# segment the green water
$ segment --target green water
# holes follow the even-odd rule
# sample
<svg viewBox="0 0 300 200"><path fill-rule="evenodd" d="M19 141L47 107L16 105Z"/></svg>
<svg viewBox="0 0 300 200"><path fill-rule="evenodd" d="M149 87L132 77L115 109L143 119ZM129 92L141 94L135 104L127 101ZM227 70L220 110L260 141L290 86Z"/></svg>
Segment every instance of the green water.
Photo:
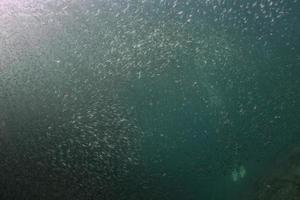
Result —
<svg viewBox="0 0 300 200"><path fill-rule="evenodd" d="M278 153L299 142L300 98L299 86L300 64L300 48L299 1L190 1L142 1L138 0L118 1L31 1L8 1L1 4L0 29L1 33L0 58L0 198L5 199L131 199L161 200L236 199L255 186L256 181ZM246 169L246 175L234 181L231 173L242 166Z"/></svg>

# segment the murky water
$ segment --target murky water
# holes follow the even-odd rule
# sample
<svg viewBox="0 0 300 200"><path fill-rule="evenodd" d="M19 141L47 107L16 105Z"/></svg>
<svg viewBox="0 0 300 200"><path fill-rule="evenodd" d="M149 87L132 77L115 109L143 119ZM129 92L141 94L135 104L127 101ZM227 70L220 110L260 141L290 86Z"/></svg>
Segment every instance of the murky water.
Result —
<svg viewBox="0 0 300 200"><path fill-rule="evenodd" d="M299 14L300 4L299 0L287 1L260 0L242 1L224 1L220 0L200 1L100 0L73 1L5 0L0 3L0 186L0 198L5 199L149 199L168 200L185 199L189 200L204 199L238 199L254 188L259 179L278 153L299 143L300 97L299 87L300 63L300 36Z"/></svg>

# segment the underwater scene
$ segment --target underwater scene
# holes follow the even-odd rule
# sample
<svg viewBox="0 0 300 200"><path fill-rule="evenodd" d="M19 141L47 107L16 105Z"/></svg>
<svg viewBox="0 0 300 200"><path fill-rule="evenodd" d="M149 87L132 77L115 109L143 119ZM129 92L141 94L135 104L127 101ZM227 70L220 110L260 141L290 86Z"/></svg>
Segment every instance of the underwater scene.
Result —
<svg viewBox="0 0 300 200"><path fill-rule="evenodd" d="M220 200L300 200L300 0L91 0L0 0L0 199L9 200Z"/></svg>

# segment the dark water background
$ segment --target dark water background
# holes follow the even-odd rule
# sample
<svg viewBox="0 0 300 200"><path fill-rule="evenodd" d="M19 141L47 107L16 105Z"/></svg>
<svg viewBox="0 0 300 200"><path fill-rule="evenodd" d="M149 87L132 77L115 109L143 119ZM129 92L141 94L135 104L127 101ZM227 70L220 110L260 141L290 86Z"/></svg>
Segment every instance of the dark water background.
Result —
<svg viewBox="0 0 300 200"><path fill-rule="evenodd" d="M299 142L300 98L300 46L299 1L274 1L270 0L234 1L213 0L209 1L146 1L135 0L119 1L54 1L1 1L0 43L0 110L0 141L0 179L2 199L171 199L237 199L250 188L254 188L256 181L279 152ZM234 183L231 176L232 171L242 164L247 172L245 177Z"/></svg>

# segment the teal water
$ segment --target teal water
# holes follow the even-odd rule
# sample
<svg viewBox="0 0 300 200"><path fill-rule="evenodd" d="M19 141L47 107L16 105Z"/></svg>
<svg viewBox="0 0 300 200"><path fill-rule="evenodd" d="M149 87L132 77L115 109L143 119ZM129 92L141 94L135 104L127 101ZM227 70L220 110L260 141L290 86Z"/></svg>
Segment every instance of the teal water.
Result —
<svg viewBox="0 0 300 200"><path fill-rule="evenodd" d="M177 1L173 0L149 1L130 0L126 1L58 1L45 1L8 1L1 4L0 29L1 33L0 56L0 135L0 196L4 199L150 199L169 200L185 199L189 200L208 199L212 200L239 199L245 193L255 187L256 180L261 176L277 154L286 148L299 143L300 97L299 87L300 63L300 34L299 15L300 3L296 1ZM231 173L242 166L246 169L246 175L234 181Z"/></svg>

